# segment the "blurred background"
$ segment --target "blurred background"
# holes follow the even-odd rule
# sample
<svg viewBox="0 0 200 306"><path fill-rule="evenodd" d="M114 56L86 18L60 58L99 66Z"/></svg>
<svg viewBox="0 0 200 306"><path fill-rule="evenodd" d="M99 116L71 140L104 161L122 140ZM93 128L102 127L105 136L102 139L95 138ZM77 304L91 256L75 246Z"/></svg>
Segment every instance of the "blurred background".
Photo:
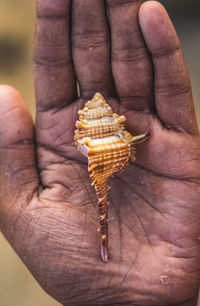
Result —
<svg viewBox="0 0 200 306"><path fill-rule="evenodd" d="M35 111L34 101L35 101L33 85L32 64L32 56L35 20L35 0L0 0L0 83L9 84L15 87L20 91L27 103L33 115ZM39 286L1 234L0 232L0 306L58 306L61 305L48 296ZM199 124L200 122L200 47L200 0L183 1L177 0L167 0L162 2L166 7L178 33L191 79L196 110Z"/></svg>

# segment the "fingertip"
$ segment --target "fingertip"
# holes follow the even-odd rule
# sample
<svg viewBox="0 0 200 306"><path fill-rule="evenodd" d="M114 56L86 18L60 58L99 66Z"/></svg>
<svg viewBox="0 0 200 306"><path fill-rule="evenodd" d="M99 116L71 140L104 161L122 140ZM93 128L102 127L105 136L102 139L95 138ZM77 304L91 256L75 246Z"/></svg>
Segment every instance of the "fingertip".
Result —
<svg viewBox="0 0 200 306"><path fill-rule="evenodd" d="M8 100L15 100L12 98L19 98L23 99L22 98L19 92L13 87L9 85L5 84L0 84L0 102L2 102L2 98L8 98Z"/></svg>
<svg viewBox="0 0 200 306"><path fill-rule="evenodd" d="M143 22L147 21L148 23L148 20L154 21L155 19L154 17L158 15L162 14L162 15L167 13L167 12L163 5L157 1L147 1L141 4L139 11L139 19Z"/></svg>
<svg viewBox="0 0 200 306"><path fill-rule="evenodd" d="M22 138L28 138L32 137L32 129L33 127L32 118L29 110L25 103L23 98L19 92L14 88L8 85L0 85L0 120L1 124L0 129L1 140L0 138L1 145L5 145L13 142Z"/></svg>
<svg viewBox="0 0 200 306"><path fill-rule="evenodd" d="M169 47L173 49L177 48L179 45L179 41L172 23L166 10L164 6L160 3L156 1L147 1L140 6L139 13L139 24L145 40L149 49L153 51L162 48Z"/></svg>
<svg viewBox="0 0 200 306"><path fill-rule="evenodd" d="M21 94L14 88L12 86L4 84L1 84L0 87L0 112L1 116L4 114L8 113L11 109L16 108L21 108L27 111L28 111L28 109Z"/></svg>

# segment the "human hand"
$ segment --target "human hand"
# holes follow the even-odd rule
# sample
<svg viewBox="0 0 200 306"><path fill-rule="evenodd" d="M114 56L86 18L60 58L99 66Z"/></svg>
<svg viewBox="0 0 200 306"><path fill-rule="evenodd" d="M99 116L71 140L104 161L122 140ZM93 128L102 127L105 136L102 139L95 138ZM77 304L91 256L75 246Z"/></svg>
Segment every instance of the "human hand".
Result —
<svg viewBox="0 0 200 306"><path fill-rule="evenodd" d="M194 112L190 84L177 37L165 10L159 3L148 1L139 8L139 1L108 0L110 34L102 0L72 0L72 37L69 36L71 14L68 0L38 0L37 11L37 34L35 55L37 115L35 129L30 115L20 95L9 87L0 86L0 109L1 127L0 134L1 182L0 225L4 234L41 286L52 296L65 305L195 305L199 286L200 250L199 244L200 228L199 220L200 170L200 140ZM88 174L86 161L78 152L74 145L73 138L78 111L84 104L97 91L102 93L115 112L126 115L126 128L133 134L150 133L149 140L137 147L136 162L110 180L111 188L109 195L109 240L110 262L106 264L101 262L96 208L97 199ZM76 78L80 84L81 98L76 97Z"/></svg>

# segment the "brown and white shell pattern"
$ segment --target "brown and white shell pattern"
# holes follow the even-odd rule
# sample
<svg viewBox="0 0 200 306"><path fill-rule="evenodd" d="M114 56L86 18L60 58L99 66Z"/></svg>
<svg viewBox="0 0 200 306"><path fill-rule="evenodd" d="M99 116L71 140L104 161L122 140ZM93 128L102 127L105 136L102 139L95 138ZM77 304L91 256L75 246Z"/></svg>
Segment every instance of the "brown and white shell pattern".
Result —
<svg viewBox="0 0 200 306"><path fill-rule="evenodd" d="M132 136L129 132L125 131L124 123L126 119L125 116L120 116L114 113L101 94L96 93L92 100L87 102L82 110L79 110L79 121L76 122L76 129L74 138L78 149L88 160L88 170L94 185L98 199L99 230L101 234L101 255L104 262L108 262L108 226L107 205L108 183L109 177L115 172L123 170L128 164L130 160L135 161L135 144L146 139L147 135L143 134L138 136Z"/></svg>

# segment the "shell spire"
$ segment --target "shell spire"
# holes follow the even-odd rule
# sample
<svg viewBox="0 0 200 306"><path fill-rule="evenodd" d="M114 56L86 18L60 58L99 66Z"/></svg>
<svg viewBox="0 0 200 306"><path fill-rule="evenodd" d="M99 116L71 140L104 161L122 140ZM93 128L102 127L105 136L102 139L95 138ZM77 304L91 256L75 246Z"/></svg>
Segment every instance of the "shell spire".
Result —
<svg viewBox="0 0 200 306"><path fill-rule="evenodd" d="M104 98L100 93L96 93L92 100L88 101L82 110L79 110L79 119L76 123L76 128L74 139L78 149L88 160L88 168L89 174L92 179L98 199L98 207L99 229L101 236L101 254L103 262L108 262L109 257L108 252L108 219L107 208L108 182L109 178L112 174L125 168L128 164L130 160L135 161L135 144L145 140L147 138L147 134L143 134L138 136L132 136L129 132L125 131L124 123L126 119L125 116L120 116L117 114L113 113L111 107L106 102Z"/></svg>

